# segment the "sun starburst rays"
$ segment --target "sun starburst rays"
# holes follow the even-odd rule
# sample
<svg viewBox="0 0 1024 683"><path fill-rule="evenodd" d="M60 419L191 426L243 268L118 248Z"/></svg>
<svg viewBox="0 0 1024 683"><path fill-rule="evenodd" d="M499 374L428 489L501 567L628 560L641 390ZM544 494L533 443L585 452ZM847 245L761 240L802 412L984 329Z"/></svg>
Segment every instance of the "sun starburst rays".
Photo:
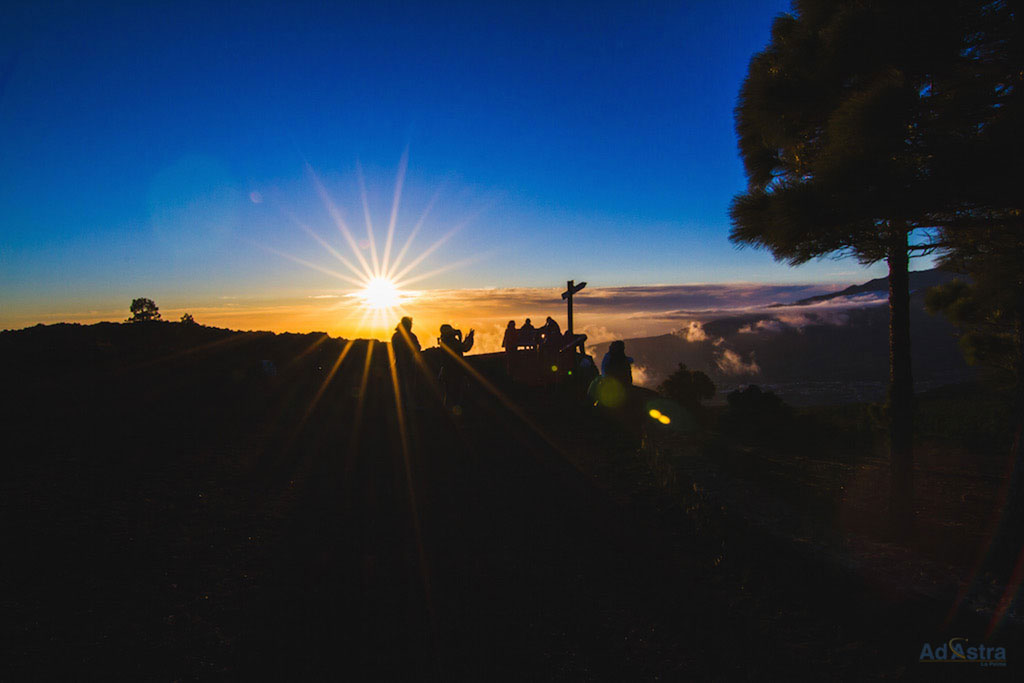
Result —
<svg viewBox="0 0 1024 683"><path fill-rule="evenodd" d="M373 266L372 277L381 277L381 272L380 263L378 257L367 192L361 165L357 161L357 173L367 234L368 245Z"/></svg>
<svg viewBox="0 0 1024 683"><path fill-rule="evenodd" d="M412 348L411 336L401 324L396 328L400 336L393 345L386 342L378 354L376 336L383 331L386 335L421 293L409 290L409 286L481 258L476 256L434 264L427 260L465 227L478 213L452 227L423 249L411 250L440 194L434 194L400 245L396 237L400 224L400 207L407 166L407 149L399 164L382 248L378 252L370 201L361 167L357 167L360 202L366 229L366 240L357 240L325 186L311 167L307 167L323 205L352 254L345 254L342 246L293 216L291 221L327 253L329 267L309 259L270 249L291 261L343 282L347 288L332 291L329 296L342 296L325 310L347 321L355 321L355 331L369 333L360 372L340 373L343 363L354 360L353 348L361 342L347 341L331 364L301 418L297 431L301 431L339 377L350 383L355 400L344 463L345 474L350 476L368 444L360 443L367 433L363 421L383 407L380 399L392 403L393 449L400 453L422 580L431 614L431 585L422 534L418 501L421 484L416 463L421 453L417 427L422 421L421 410L442 408L442 396L431 369L418 353L409 354L415 362L400 370L394 344L402 344ZM464 360L442 347L452 357L446 361L459 365L467 382L475 385L533 431L544 435L522 410ZM385 364L389 381L376 382L374 368ZM316 340L302 355L312 353L327 337ZM454 431L465 439L461 426L455 421ZM429 397L434 404L421 403Z"/></svg>
<svg viewBox="0 0 1024 683"><path fill-rule="evenodd" d="M315 186L329 214L357 258L364 272L370 277L372 277L372 271L350 231L340 211L334 203L319 177L311 167L307 166L307 169L313 180Z"/></svg>
<svg viewBox="0 0 1024 683"><path fill-rule="evenodd" d="M401 264L404 257L416 236L422 227L427 217L440 195L440 190L433 195L425 208L419 219L413 227L403 246L396 257L392 270L397 271Z"/></svg>
<svg viewBox="0 0 1024 683"><path fill-rule="evenodd" d="M404 151L400 161L399 168L396 179L394 195L382 261L383 265L383 270L387 272L389 259L396 225L401 195L408 159L408 148Z"/></svg>
<svg viewBox="0 0 1024 683"><path fill-rule="evenodd" d="M337 292L341 300L328 310L341 312L340 322L355 333L376 336L387 333L400 317L408 315L407 306L421 294L407 287L478 259L474 257L441 265L426 272L415 272L433 254L475 218L476 214L454 226L425 248L412 253L411 246L423 227L440 194L435 192L400 245L397 238L402 197L408 163L408 148L403 153L395 176L394 187L382 248L378 248L370 199L362 167L357 161L356 172L360 207L366 227L366 238L358 241L345 219L342 211L332 198L320 176L307 163L306 170L327 213L351 252L351 256L343 253L334 242L293 215L287 217L322 248L341 268L324 266L311 260L266 247L269 251L301 265L341 281L346 286Z"/></svg>

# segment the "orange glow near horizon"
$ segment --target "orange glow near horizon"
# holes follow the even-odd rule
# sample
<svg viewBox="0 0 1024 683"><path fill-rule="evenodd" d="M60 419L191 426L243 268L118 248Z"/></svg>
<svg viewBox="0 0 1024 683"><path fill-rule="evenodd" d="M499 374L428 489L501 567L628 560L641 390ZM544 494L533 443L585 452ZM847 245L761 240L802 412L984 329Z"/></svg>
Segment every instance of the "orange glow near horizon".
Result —
<svg viewBox="0 0 1024 683"><path fill-rule="evenodd" d="M369 307L361 294L366 282L357 287L314 290L305 295L274 298L211 300L189 303L156 297L163 319L174 323L188 312L198 324L241 331L263 331L300 334L323 332L337 338L390 340L401 317L408 315L414 319L413 331L424 348L435 346L440 326L448 322L467 332L471 327L477 332L472 354L500 351L507 321L515 320L519 325L528 317L536 321L550 315L563 322L566 307L559 297L559 288L461 289L407 289L396 287L399 297L397 306L378 308ZM576 320L576 330L588 335L592 343L635 334L669 332L676 323L669 321L638 331L634 313L616 311L600 305L599 299L591 298L578 305ZM127 306L122 311L115 300L100 310L76 314L60 311L47 316L29 314L8 323L12 329L43 323L74 322L85 324L123 321L128 315Z"/></svg>

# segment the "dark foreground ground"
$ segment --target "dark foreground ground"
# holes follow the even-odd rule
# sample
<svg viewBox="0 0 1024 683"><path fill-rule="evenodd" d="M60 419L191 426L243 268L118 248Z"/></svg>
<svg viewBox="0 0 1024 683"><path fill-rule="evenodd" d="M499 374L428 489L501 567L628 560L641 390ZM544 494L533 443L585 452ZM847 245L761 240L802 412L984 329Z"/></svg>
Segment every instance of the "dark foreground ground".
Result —
<svg viewBox="0 0 1024 683"><path fill-rule="evenodd" d="M238 335L215 330L145 325L38 329L2 336L8 376L3 405L5 451L1 492L4 539L3 636L7 653L0 667L4 680L68 679L599 680L846 679L1013 675L1021 636L1011 623L991 637L1009 650L1009 666L1001 670L918 663L921 646L963 636L978 644L988 621L964 613L946 625L949 603L902 591L802 551L731 515L698 493L666 508L663 490L641 485L651 470L601 417L555 393L502 390L508 404L478 385L468 396L461 416L443 410L424 385L416 405L396 406L385 346L302 336Z"/></svg>

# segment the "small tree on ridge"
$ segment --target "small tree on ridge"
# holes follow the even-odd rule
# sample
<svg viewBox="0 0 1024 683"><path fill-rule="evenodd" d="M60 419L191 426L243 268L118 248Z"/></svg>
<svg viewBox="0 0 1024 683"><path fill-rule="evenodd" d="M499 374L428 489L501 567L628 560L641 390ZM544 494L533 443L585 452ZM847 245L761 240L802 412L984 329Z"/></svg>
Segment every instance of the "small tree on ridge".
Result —
<svg viewBox="0 0 1024 683"><path fill-rule="evenodd" d="M137 298L132 301L130 308L132 315L127 321L132 323L141 322L156 321L162 319L158 307L153 300L146 298Z"/></svg>

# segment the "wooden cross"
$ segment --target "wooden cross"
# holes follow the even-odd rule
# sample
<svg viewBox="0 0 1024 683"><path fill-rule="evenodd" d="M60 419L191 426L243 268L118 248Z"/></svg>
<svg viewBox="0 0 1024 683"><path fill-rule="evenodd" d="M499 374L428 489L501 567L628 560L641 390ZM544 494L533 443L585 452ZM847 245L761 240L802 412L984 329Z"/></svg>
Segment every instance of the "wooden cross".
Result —
<svg viewBox="0 0 1024 683"><path fill-rule="evenodd" d="M569 280L567 283L567 290L561 295L564 300L567 300L568 317L567 324L567 331L571 336L573 333L573 321L572 298L573 295L583 289L588 284L585 282L575 285L573 280Z"/></svg>

